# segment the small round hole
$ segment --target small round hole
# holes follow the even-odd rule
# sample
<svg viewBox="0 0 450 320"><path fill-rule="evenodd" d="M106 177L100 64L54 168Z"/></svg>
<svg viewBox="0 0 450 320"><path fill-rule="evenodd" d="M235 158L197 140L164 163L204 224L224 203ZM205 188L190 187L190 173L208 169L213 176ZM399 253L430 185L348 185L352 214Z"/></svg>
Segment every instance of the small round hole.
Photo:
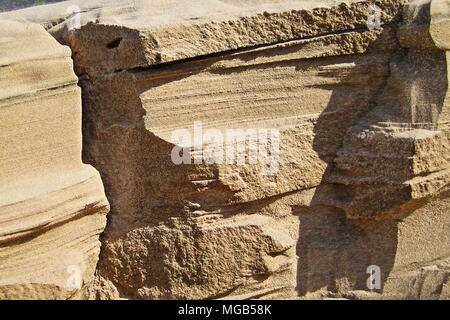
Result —
<svg viewBox="0 0 450 320"><path fill-rule="evenodd" d="M118 38L116 39L111 42L107 44L107 48L113 49L111 48L117 48L120 44L123 38Z"/></svg>

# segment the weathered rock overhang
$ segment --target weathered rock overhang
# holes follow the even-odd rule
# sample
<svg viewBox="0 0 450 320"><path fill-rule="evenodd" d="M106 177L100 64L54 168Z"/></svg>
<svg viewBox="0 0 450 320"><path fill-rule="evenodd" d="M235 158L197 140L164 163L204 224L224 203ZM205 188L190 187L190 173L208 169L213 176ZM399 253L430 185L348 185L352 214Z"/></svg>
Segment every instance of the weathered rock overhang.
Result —
<svg viewBox="0 0 450 320"><path fill-rule="evenodd" d="M61 16L45 26L60 42L70 46L83 94L83 159L100 171L112 210L103 237L97 282L87 289L93 298L166 298L284 298L319 296L371 297L359 293L366 288L366 268L374 263L383 269L383 288L374 291L382 297L433 298L445 297L449 255L448 186L449 161L448 48L446 31L446 1L414 1L405 6L403 1L357 1L317 3L294 1L266 9L245 5L236 9L226 7L220 15L202 15L202 8L195 5L166 23L163 9L151 14L148 4L137 2L131 8L124 2L99 1L103 7L89 4L80 18L80 28L74 28L61 5ZM177 143L171 136L175 129L191 129L195 121L201 121L205 129L250 128L270 128L280 131L279 167L275 175L261 175L264 164L211 164L175 165L169 155ZM372 30L366 28L373 12L368 7L375 4L381 9L380 25ZM32 18L30 10L17 16ZM190 155L195 160L199 152L193 149Z"/></svg>

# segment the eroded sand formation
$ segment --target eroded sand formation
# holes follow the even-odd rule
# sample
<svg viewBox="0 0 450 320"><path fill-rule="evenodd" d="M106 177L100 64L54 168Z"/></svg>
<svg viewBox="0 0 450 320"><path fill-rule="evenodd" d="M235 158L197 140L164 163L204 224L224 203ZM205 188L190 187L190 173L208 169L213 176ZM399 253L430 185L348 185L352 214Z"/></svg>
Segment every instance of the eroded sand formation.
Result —
<svg viewBox="0 0 450 320"><path fill-rule="evenodd" d="M450 299L450 167L449 26L450 4L448 0L416 1L389 0L371 1L184 1L105 0L99 1L73 1L1 14L0 56L2 133L1 137L0 262L0 298L170 299L251 298L271 299L343 297L353 299L378 298ZM200 120L203 131L225 134L230 128L263 132L268 128L279 133L279 138L268 135L268 147L280 146L276 163L250 162L249 153L261 146L253 139L237 142L246 152L245 163L206 163L202 157L214 146L218 154L228 155L229 145L210 141L206 150L195 136ZM173 133L181 129L192 135L188 164L175 164L171 156L178 142ZM83 265L83 288L67 290L67 265ZM373 265L380 267L382 287L367 289L367 268ZM69 45L83 98L83 162L90 165L81 165L80 93L68 50ZM373 3L381 9L380 24L368 29ZM98 175L92 167L99 171L111 209L105 219L108 207ZM82 13L69 15L67 7L77 5Z"/></svg>
<svg viewBox="0 0 450 320"><path fill-rule="evenodd" d="M28 25L7 21L0 21L0 108L1 122L0 159L0 299L40 298L59 299L77 296L68 280L73 266L79 267L79 272L87 282L92 281L100 249L99 234L104 230L109 207L98 172L91 166L83 164L81 160L82 137L81 132L81 91L77 84L78 78L74 75L70 49L62 46L39 25Z"/></svg>

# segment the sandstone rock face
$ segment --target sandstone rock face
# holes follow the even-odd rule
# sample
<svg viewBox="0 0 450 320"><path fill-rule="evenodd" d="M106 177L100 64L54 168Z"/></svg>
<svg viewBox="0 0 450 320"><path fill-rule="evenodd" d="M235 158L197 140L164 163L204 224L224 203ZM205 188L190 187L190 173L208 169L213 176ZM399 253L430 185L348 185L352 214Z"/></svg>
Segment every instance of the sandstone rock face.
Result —
<svg viewBox="0 0 450 320"><path fill-rule="evenodd" d="M450 144L448 0L416 1L386 0L374 1L265 1L262 6L245 0L205 1L121 1L103 0L86 3L75 1L10 14L15 20L40 23L59 41L70 46L83 94L83 161L99 169L111 207L95 279L84 288L84 299L178 299L247 298L261 299L341 297L351 299L450 299L450 204L449 200ZM67 5L78 5L82 13L77 16L77 27L67 13ZM370 286L368 270L380 270L380 286Z"/></svg>
<svg viewBox="0 0 450 320"><path fill-rule="evenodd" d="M0 299L59 299L79 296L82 291L76 289L92 281L100 249L99 235L104 229L109 208L98 172L92 167L81 163L81 95L73 69L70 49L62 46L39 25L25 25L10 21L0 21L0 162Z"/></svg>

